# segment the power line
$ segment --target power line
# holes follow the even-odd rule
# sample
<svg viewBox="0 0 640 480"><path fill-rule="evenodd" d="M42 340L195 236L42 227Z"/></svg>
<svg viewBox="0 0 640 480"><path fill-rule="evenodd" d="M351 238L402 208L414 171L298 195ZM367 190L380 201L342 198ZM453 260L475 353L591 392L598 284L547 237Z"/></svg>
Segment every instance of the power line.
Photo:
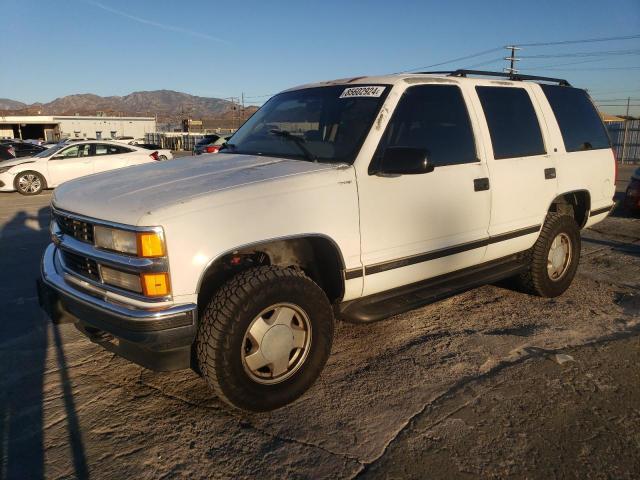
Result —
<svg viewBox="0 0 640 480"><path fill-rule="evenodd" d="M576 52L560 54L549 54L527 55L520 57L523 58L562 58L581 57L604 56L631 55L636 55L640 54L640 49L629 49L625 50L596 51L592 52Z"/></svg>
<svg viewBox="0 0 640 480"><path fill-rule="evenodd" d="M627 98L612 99L608 98L604 99L600 98L601 99L596 99L596 101L602 101L617 102L621 101L623 102L627 102L629 99L634 101L639 100L640 102L640 98L637 98L629 97Z"/></svg>
<svg viewBox="0 0 640 480"><path fill-rule="evenodd" d="M272 94L257 95L253 95L249 96L250 95L245 95L245 98L261 98L270 97L274 95L276 95L272 93Z"/></svg>
<svg viewBox="0 0 640 480"><path fill-rule="evenodd" d="M467 68L471 69L477 67L486 65L498 62L500 62L504 61L504 58L502 57L498 57L500 58L494 58L494 59L478 63L471 65L470 64Z"/></svg>
<svg viewBox="0 0 640 480"><path fill-rule="evenodd" d="M550 42L534 42L514 44L517 47L534 47L558 45L603 42L621 40L628 40L640 38L640 34L633 34L633 35L606 37L579 39L565 40ZM502 46L452 59L424 66L407 69L396 73L407 73L419 70L424 70L435 67L478 57L491 53L503 50L506 46ZM476 65L477 66L493 63L495 60L492 61L482 62ZM550 58L552 57L531 56L525 58Z"/></svg>
<svg viewBox="0 0 640 480"><path fill-rule="evenodd" d="M636 34L634 35L623 36L609 37L605 37L584 39L574 40L566 40L551 42L543 42L523 43L517 44L517 46L524 47L546 46L561 45L572 44L587 43L602 42L620 40L628 40L633 39L640 38L640 34Z"/></svg>
<svg viewBox="0 0 640 480"><path fill-rule="evenodd" d="M569 65L574 65L588 63L598 62L603 61L608 59L606 58L591 58L591 59L572 62L566 62L544 65L536 65L535 68L539 69L543 68L558 67Z"/></svg>
<svg viewBox="0 0 640 480"><path fill-rule="evenodd" d="M607 67L573 68L560 68L562 67L554 68L528 68L522 69L528 71L539 70L562 71L590 71L613 70L619 70L623 71L640 69L640 66L631 66L629 67Z"/></svg>
<svg viewBox="0 0 640 480"><path fill-rule="evenodd" d="M640 89L617 90L606 90L602 91L599 87L594 89L590 89L591 92L599 92L599 94L612 94L627 93L631 93L640 92Z"/></svg>
<svg viewBox="0 0 640 480"><path fill-rule="evenodd" d="M423 70L439 66L469 59L474 58L485 55L491 53L503 50L504 47L497 47L461 57L456 58L449 60L425 66L408 69L398 73L403 73L410 72L418 70Z"/></svg>

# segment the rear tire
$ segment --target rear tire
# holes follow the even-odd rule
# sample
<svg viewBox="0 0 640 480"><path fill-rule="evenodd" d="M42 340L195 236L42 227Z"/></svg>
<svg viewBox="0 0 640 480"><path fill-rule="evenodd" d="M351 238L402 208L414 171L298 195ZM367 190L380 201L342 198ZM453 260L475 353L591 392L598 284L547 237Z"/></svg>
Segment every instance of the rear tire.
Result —
<svg viewBox="0 0 640 480"><path fill-rule="evenodd" d="M334 330L334 320L331 306L323 290L299 269L266 266L249 269L236 275L215 294L202 313L196 340L196 349L198 364L204 378L219 398L236 408L257 412L273 410L292 402L308 390L320 374L330 354Z"/></svg>
<svg viewBox="0 0 640 480"><path fill-rule="evenodd" d="M33 171L26 171L16 175L14 182L14 187L20 194L28 196L40 194L43 189L47 188L46 182L43 176L37 172Z"/></svg>
<svg viewBox="0 0 640 480"><path fill-rule="evenodd" d="M161 155L158 157L160 161L166 161L167 159L168 158L164 155Z"/></svg>
<svg viewBox="0 0 640 480"><path fill-rule="evenodd" d="M524 291L544 297L555 297L561 295L570 286L578 268L581 249L581 243L578 225L572 217L555 213L549 213L545 221L538 239L530 252L530 262L529 269L521 274L518 278L519 285Z"/></svg>

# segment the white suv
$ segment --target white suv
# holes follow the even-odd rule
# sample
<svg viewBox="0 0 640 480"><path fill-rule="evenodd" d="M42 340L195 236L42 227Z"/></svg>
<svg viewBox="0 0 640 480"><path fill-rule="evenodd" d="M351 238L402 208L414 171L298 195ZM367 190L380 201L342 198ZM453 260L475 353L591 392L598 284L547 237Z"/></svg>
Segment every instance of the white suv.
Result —
<svg viewBox="0 0 640 480"><path fill-rule="evenodd" d="M536 77L491 78L499 74L458 71L447 74L419 74L345 79L297 87L274 96L237 131L217 156L182 159L108 173L66 183L53 194L53 244L47 248L42 262L41 303L56 322L71 320L92 340L130 360L158 371L194 367L221 399L238 408L261 412L283 406L303 394L319 375L331 351L335 317L354 322L376 321L485 283L513 276L527 292L550 297L564 293L575 275L580 255L580 230L603 220L613 206L615 161L604 126L586 92L559 80Z"/></svg>

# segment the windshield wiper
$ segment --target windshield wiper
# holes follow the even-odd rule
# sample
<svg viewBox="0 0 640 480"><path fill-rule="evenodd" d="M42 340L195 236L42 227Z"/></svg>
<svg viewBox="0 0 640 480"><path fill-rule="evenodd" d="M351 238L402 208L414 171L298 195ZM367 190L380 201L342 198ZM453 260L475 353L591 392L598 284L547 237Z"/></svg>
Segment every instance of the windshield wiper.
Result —
<svg viewBox="0 0 640 480"><path fill-rule="evenodd" d="M305 158L311 161L316 162L318 161L316 156L305 146L306 141L304 138L294 135L290 131L284 130L273 129L268 132L271 134L290 140L295 143L304 154Z"/></svg>

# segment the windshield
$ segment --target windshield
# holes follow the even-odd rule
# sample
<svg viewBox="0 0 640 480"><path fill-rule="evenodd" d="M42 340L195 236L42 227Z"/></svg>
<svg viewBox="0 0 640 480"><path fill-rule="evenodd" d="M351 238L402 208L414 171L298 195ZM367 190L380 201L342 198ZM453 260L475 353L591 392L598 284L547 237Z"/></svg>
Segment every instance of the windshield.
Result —
<svg viewBox="0 0 640 480"><path fill-rule="evenodd" d="M61 143L54 145L49 148L38 153L34 155L33 156L33 157L44 158L48 157L52 155L66 145L65 143Z"/></svg>
<svg viewBox="0 0 640 480"><path fill-rule="evenodd" d="M385 97L388 90L387 86L349 86L341 85L298 90L282 93L272 98L259 110L231 137L221 153L249 154L338 163L352 163L362 144Z"/></svg>

